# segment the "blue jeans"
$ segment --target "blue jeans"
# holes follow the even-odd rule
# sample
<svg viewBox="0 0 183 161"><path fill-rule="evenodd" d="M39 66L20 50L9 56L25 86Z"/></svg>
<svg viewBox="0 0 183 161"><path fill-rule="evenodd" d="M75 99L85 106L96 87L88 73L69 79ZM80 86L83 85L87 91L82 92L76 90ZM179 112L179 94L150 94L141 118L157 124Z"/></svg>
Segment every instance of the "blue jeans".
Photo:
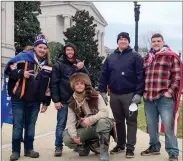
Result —
<svg viewBox="0 0 183 161"><path fill-rule="evenodd" d="M56 138L55 142L55 146L61 148L63 147L63 133L66 126L67 117L68 109L68 104L63 104L63 108L62 106L61 109L58 110L57 115L57 119L56 132L55 134Z"/></svg>
<svg viewBox="0 0 183 161"><path fill-rule="evenodd" d="M33 145L35 133L35 126L40 108L40 103L28 103L24 101L20 100L15 100L17 101L12 101L13 122L13 126L12 145L12 151L20 153L22 137L23 132L23 128L25 129L24 136L24 150L30 151L28 150L33 150Z"/></svg>
<svg viewBox="0 0 183 161"><path fill-rule="evenodd" d="M175 103L173 99L162 96L158 100L154 101L144 101L146 118L147 121L148 131L150 138L150 142L149 144L158 151L160 151L161 145L159 139L158 125L159 119L159 114L164 125L165 131L165 148L167 152L169 155L173 154L177 156L179 155L179 151L178 147L177 138L174 134L174 105Z"/></svg>

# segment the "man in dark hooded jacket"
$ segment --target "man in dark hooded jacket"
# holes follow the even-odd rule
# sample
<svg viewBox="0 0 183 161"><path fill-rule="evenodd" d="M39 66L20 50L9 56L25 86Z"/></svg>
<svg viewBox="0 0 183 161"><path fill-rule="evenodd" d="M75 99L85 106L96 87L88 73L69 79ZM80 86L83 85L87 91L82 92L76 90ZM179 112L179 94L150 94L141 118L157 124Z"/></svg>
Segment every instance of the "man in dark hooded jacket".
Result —
<svg viewBox="0 0 183 161"><path fill-rule="evenodd" d="M72 95L73 91L70 86L69 79L72 74L78 72L88 73L88 72L84 65L84 61L79 61L76 57L76 47L71 43L67 43L64 47L64 54L62 58L57 62L54 64L52 72L51 87L51 96L56 108L57 112L57 119L56 134L55 147L56 145L54 157L58 157L62 155L63 143L63 139L62 135L64 130L66 126L67 117L68 109L68 101Z"/></svg>

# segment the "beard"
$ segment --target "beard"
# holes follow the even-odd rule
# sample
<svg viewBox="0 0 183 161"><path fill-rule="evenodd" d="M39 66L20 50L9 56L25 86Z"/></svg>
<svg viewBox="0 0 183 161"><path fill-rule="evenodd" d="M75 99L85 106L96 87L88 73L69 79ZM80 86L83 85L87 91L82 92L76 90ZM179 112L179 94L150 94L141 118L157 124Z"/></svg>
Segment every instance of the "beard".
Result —
<svg viewBox="0 0 183 161"><path fill-rule="evenodd" d="M84 90L80 91L76 91L75 89L75 93L80 94L84 93Z"/></svg>

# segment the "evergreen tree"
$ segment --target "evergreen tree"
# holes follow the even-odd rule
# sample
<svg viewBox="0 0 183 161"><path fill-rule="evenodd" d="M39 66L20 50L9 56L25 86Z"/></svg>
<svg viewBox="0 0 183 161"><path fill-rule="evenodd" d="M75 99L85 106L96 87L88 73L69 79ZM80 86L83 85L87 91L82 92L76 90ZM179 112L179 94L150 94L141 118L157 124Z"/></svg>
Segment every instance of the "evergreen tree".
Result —
<svg viewBox="0 0 183 161"><path fill-rule="evenodd" d="M60 59L63 54L64 50L63 52L63 47L64 47L61 43L57 42L49 42L48 45L50 53L51 64L53 65Z"/></svg>
<svg viewBox="0 0 183 161"><path fill-rule="evenodd" d="M89 15L89 12L84 10L81 10L76 12L75 16L72 16L72 19L75 23L75 25L70 28L68 28L64 34L67 39L64 39L65 43L67 42L71 42L72 43L76 46L77 50L77 58L81 60L85 60L85 65L89 72L93 87L94 85L95 87L98 83L98 81L100 74L101 68L104 57L100 57L99 55L98 48L98 40L95 40L95 29L97 25L93 23L94 17Z"/></svg>
<svg viewBox="0 0 183 161"><path fill-rule="evenodd" d="M14 2L15 14L14 24L15 40L15 44L16 54L23 50L26 47L24 46L32 45L34 45L33 44L35 40L35 36L36 36L41 33L40 24L37 18L38 15L41 14L40 3L39 1L16 1Z"/></svg>

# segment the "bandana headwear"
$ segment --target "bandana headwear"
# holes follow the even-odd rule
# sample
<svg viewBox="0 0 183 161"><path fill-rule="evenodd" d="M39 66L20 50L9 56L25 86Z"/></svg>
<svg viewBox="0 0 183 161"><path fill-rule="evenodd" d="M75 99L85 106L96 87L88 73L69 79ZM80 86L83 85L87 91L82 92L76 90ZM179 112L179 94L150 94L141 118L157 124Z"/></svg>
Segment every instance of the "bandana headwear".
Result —
<svg viewBox="0 0 183 161"><path fill-rule="evenodd" d="M46 35L41 34L35 37L35 39L34 46L38 46L40 44L45 44L47 47L48 41L45 36Z"/></svg>

